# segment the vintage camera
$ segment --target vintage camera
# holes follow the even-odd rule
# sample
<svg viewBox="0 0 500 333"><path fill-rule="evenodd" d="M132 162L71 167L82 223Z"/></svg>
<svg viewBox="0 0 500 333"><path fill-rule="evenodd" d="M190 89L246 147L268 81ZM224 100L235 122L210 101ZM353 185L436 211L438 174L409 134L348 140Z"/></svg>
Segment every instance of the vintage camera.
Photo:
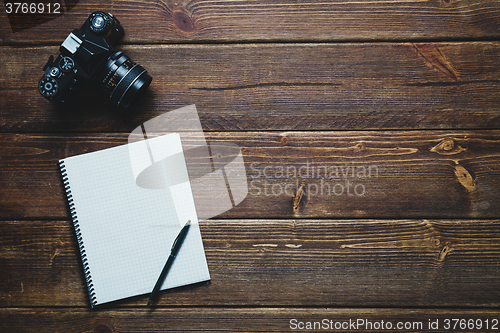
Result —
<svg viewBox="0 0 500 333"><path fill-rule="evenodd" d="M47 100L63 102L68 101L79 85L86 80L90 80L101 90L109 95L110 100L114 105L127 108L138 98L151 82L152 78L143 67L132 62L123 52L114 50L113 45L123 36L124 31L118 20L112 14L98 11L91 14L79 30L74 29L60 46L60 54L56 59L51 55L43 69L45 73L38 84L39 91Z"/></svg>

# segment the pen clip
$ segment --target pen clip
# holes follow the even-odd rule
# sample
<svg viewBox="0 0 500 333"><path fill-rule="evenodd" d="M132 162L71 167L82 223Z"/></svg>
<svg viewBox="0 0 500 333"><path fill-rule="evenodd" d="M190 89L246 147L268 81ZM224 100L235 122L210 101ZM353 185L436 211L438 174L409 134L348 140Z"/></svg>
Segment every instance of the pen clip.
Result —
<svg viewBox="0 0 500 333"><path fill-rule="evenodd" d="M182 229L181 228L181 232L179 232L174 241L171 248L171 250L172 252L175 246L178 241L178 240L182 233ZM191 221L192 220L188 220L186 224L183 228L183 230L186 226L190 225Z"/></svg>

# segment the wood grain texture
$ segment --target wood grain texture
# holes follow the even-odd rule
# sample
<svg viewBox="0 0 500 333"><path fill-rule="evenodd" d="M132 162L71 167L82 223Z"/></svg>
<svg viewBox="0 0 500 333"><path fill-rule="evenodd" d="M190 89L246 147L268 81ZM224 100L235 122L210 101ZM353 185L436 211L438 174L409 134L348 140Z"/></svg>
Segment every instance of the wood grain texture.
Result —
<svg viewBox="0 0 500 333"><path fill-rule="evenodd" d="M405 131L367 132L290 132L276 133L244 132L206 133L207 142L232 142L242 148L247 176L249 194L241 204L220 216L226 218L339 218L343 217L360 218L431 218L495 218L499 216L500 208L497 203L500 192L500 133L496 131ZM127 143L128 134L92 134L0 134L0 152L1 186L0 217L6 219L39 218L60 219L69 217L57 161L66 157L107 148ZM297 208L293 209L297 188L305 182L305 192ZM203 197L194 199L203 204Z"/></svg>
<svg viewBox="0 0 500 333"><path fill-rule="evenodd" d="M446 319L454 318L469 319L483 318L483 332L488 319L491 328L491 321L499 318L500 311L492 309L468 310L434 309L376 309L372 308L358 309L311 309L303 308L291 309L287 308L255 309L230 309L216 308L210 309L200 308L158 309L151 311L133 308L103 311L93 311L82 309L33 309L27 309L0 309L0 327L7 331L18 331L21 326L23 332L88 332L103 333L126 332L265 332L291 332L299 330L290 322L294 318L305 326L307 322L320 322L324 319L333 322L333 329L328 331L346 332L346 329L335 329L335 325L341 325L345 322L363 320L357 331L368 331L370 326L384 323L394 325L392 330L380 329L376 332L394 332L398 324L408 325L410 332L428 332L429 320L433 323L438 321L438 328L432 332L451 332L444 329Z"/></svg>
<svg viewBox="0 0 500 333"><path fill-rule="evenodd" d="M50 54L58 54L57 47L0 47L0 70L4 73L0 77L0 132L44 132L121 131L128 132L146 120L182 106L196 104L205 130L222 131L373 129L437 129L465 128L500 129L500 42L479 42L474 43L293 44L168 45L128 46L123 49L131 58L145 67L153 77L153 82L144 97L128 114L112 109L105 96L97 94L93 87L87 87L78 93L73 103L61 106L47 101L38 93L37 86L45 63Z"/></svg>
<svg viewBox="0 0 500 333"><path fill-rule="evenodd" d="M423 1L415 0L375 1L300 1L284 0L277 2L261 1L236 1L230 0L211 2L198 0L192 1L126 1L80 1L62 16L57 16L52 20L31 28L13 33L4 9L0 13L0 43L61 43L70 31L81 26L90 13L96 10L110 11L119 19L125 29L126 35L125 41L131 43L195 42L205 41L215 42L241 41L348 41L447 39L499 38L500 34L500 6L496 0L477 0L459 1L443 0ZM31 27L33 18L28 15L20 15L12 20L24 20L26 27ZM67 4L76 1L63 1Z"/></svg>
<svg viewBox="0 0 500 333"><path fill-rule="evenodd" d="M488 330L445 330L445 318L500 320L500 86L500 2L496 0L394 0L301 1L105 0L63 0L63 15L8 17L2 3L0 9L0 332L276 332L291 331L290 318L311 322L326 319L341 322L359 319L373 321L423 323L406 331L429 332L429 320L440 322L435 332ZM208 142L232 142L242 148L251 193L238 207L200 225L212 280L210 284L177 289L160 295L157 308L146 310L147 294L91 311L80 256L58 169L58 159L127 143L128 132L164 112L196 103ZM148 70L154 81L142 100L128 114L111 108L105 97L89 85L82 88L71 104L59 106L43 100L36 88L49 54L57 55L59 44L95 10L108 10L121 20L126 35L117 47Z"/></svg>
<svg viewBox="0 0 500 333"><path fill-rule="evenodd" d="M158 306L207 307L248 306L367 307L433 307L437 306L458 307L498 307L500 298L500 227L499 220L244 220L211 220L200 223L211 279L211 284L184 288L159 295ZM82 267L71 221L34 221L4 221L0 223L1 233L0 260L3 270L0 286L0 307L58 306L84 307L89 305ZM148 294L110 305L114 307L146 305Z"/></svg>

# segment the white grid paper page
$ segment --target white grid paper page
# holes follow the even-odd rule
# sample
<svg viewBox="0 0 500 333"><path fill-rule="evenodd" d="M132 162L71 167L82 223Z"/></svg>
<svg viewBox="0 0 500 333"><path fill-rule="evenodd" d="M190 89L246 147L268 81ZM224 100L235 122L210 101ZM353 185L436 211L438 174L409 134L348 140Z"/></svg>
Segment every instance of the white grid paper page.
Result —
<svg viewBox="0 0 500 333"><path fill-rule="evenodd" d="M210 280L209 273L191 191L189 186L176 186L173 192L170 188L148 189L139 187L136 183L130 160L128 144L100 151L67 158L64 162L91 277L97 304L103 303L151 292L168 257L173 242L185 221L180 221L179 217L191 216L193 221L182 247L167 276L162 289L170 288ZM185 170L186 166L183 160L175 166ZM173 194L182 198L182 202L174 203ZM166 176L179 174L179 170L170 172L165 170ZM179 135L169 134L174 136L180 142ZM130 145L142 144L138 142ZM177 210L182 210L180 215Z"/></svg>

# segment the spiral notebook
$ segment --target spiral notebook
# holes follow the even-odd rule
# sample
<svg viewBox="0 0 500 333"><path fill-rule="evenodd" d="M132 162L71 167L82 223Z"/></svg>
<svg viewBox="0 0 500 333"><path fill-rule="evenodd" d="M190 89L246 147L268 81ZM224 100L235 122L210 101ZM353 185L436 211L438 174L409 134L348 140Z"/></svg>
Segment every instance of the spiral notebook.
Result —
<svg viewBox="0 0 500 333"><path fill-rule="evenodd" d="M189 218L192 222L188 234L162 286L162 290L210 280L204 249L179 135L174 133L108 149L67 158L59 161L60 167L81 254L90 301L92 307L105 303L143 294L150 294L169 255L172 244L179 231ZM150 173L151 181L165 184L157 189L143 188L136 183L138 169L145 169L149 167L157 171Z"/></svg>

